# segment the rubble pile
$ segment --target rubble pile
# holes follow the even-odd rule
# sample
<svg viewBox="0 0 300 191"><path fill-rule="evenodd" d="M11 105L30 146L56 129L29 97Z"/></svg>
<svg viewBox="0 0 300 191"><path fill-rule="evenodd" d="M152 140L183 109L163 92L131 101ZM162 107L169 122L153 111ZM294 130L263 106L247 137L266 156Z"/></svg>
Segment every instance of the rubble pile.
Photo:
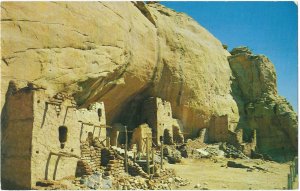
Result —
<svg viewBox="0 0 300 191"><path fill-rule="evenodd" d="M212 145L207 145L207 148L206 146L205 151L209 153L210 156L219 157L224 157L225 153L221 150L219 148L219 144L214 144Z"/></svg>
<svg viewBox="0 0 300 191"><path fill-rule="evenodd" d="M72 181L73 184L77 187L81 189L96 189L94 190L101 189L108 189L112 188L112 177L110 176L105 176L105 174L103 170L102 170L94 172L90 175L85 175L81 177L79 177Z"/></svg>
<svg viewBox="0 0 300 191"><path fill-rule="evenodd" d="M248 158L242 151L230 144L226 143L204 144L198 137L198 139L192 140L188 140L186 144L186 149L188 157L191 158L197 159L198 158L204 158L219 157L236 158L248 159Z"/></svg>
<svg viewBox="0 0 300 191"><path fill-rule="evenodd" d="M165 145L163 149L163 153L164 155L167 159L169 163L173 164L181 162L181 157L182 159L181 152L177 150L175 146L171 145Z"/></svg>
<svg viewBox="0 0 300 191"><path fill-rule="evenodd" d="M133 162L129 160L128 163L128 173L132 176L138 176L138 175L142 177L147 178L149 177L147 173L145 173L142 167L136 163Z"/></svg>
<svg viewBox="0 0 300 191"><path fill-rule="evenodd" d="M192 153L194 149L198 149L206 147L206 144L202 142L204 141L199 138L197 138L193 140L189 139L187 140L186 147L187 154L188 156L192 155Z"/></svg>
<svg viewBox="0 0 300 191"><path fill-rule="evenodd" d="M237 149L237 148L230 144L226 143L222 143L219 148L223 151L225 152L225 157L230 158L236 158L249 159L243 152Z"/></svg>
<svg viewBox="0 0 300 191"><path fill-rule="evenodd" d="M133 177L128 175L124 175L116 177L114 177L113 186L114 189L121 190L135 190L139 189L146 190L169 190L173 188L178 188L189 184L191 183L187 180L179 177L176 177L174 171L170 169L164 169L160 171L158 171L156 178L154 175L152 179L143 178L139 176Z"/></svg>
<svg viewBox="0 0 300 191"><path fill-rule="evenodd" d="M196 159L203 158L220 157L224 157L224 153L223 151L219 149L219 144L212 144L206 145L206 144L201 147L203 148L189 148L190 152L189 157L192 158Z"/></svg>
<svg viewBox="0 0 300 191"><path fill-rule="evenodd" d="M100 189L102 188L101 184L102 176L101 178L101 173L97 172L96 172L91 175L87 176L88 175L83 176L80 180L80 184L84 185L81 187L86 187L90 189Z"/></svg>
<svg viewBox="0 0 300 191"><path fill-rule="evenodd" d="M128 175L123 175L125 176L117 177L115 178L113 184L115 189L120 190L133 190L140 189L147 190L148 188L148 186L146 182L146 179L143 178L138 176L137 177L133 177Z"/></svg>
<svg viewBox="0 0 300 191"><path fill-rule="evenodd" d="M182 157L187 158L188 158L188 153L186 144L182 144L182 145L176 147L176 149L180 152Z"/></svg>
<svg viewBox="0 0 300 191"><path fill-rule="evenodd" d="M154 190L169 190L173 188L178 188L182 186L185 186L191 183L186 179L181 178L176 176L174 170L172 169L160 169L162 170L158 170L154 175L152 180L149 180L148 185L149 183L149 189Z"/></svg>

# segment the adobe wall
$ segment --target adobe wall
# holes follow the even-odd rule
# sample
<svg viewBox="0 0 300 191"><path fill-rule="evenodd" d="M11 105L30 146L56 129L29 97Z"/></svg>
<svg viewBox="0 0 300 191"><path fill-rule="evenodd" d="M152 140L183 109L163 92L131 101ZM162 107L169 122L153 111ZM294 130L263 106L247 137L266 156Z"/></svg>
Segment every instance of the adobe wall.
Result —
<svg viewBox="0 0 300 191"><path fill-rule="evenodd" d="M159 137L164 134L164 130L167 129L168 129L171 135L173 135L173 124L172 111L170 102L164 101L160 98L157 98L157 119L158 117L157 136Z"/></svg>
<svg viewBox="0 0 300 191"><path fill-rule="evenodd" d="M32 184L35 184L36 180L43 179L58 180L66 177L75 175L77 163L81 155L80 144L88 139L88 132L92 133L93 138L98 137L103 141L106 137L106 129L104 128L106 124L104 107L103 103L97 103L93 104L87 109L81 109L77 110L74 102L71 97L67 97L59 96L55 99L49 99L43 91L36 91L34 98L34 123L32 145L33 152L32 153ZM67 136L67 140L64 145L64 148L61 148L61 143L59 139L59 126L64 126L68 128ZM99 110L101 110L101 114L99 117ZM57 101L61 104L56 105Z"/></svg>
<svg viewBox="0 0 300 191"><path fill-rule="evenodd" d="M124 137L124 133L121 132L124 132L125 126L120 123L115 123L111 125L113 126L112 127L109 132L110 134L109 133L110 139L110 145L113 146L119 146L119 142L121 136L122 138L122 133Z"/></svg>
<svg viewBox="0 0 300 191"><path fill-rule="evenodd" d="M149 137L149 146L153 145L152 144L152 141L151 136L152 138L152 132L150 127L146 124L141 124L140 126L134 129L131 141L131 145L136 144L137 146L137 151L145 154L146 152L146 138Z"/></svg>
<svg viewBox="0 0 300 191"><path fill-rule="evenodd" d="M93 133L93 138L98 138L103 141L106 137L106 124L105 109L104 104L103 102L99 103L98 102L91 104L89 108L88 109L84 108L77 111L78 120L81 124L80 140L81 142L86 141L89 132Z"/></svg>
<svg viewBox="0 0 300 191"><path fill-rule="evenodd" d="M229 130L228 115L224 115L222 116L213 116L211 119L210 126L208 129L208 133L209 141L212 142L225 142L228 140L229 134Z"/></svg>
<svg viewBox="0 0 300 191"><path fill-rule="evenodd" d="M31 150L32 152L31 143L32 138L33 118L33 110L32 106L33 102L33 92L24 89L16 94L10 96L7 100L7 125L6 129L2 132L3 136L1 147L1 153L2 157L1 164L1 176L2 188L6 189L9 188L9 184L16 185L13 189L24 188L31 189L31 175Z"/></svg>
<svg viewBox="0 0 300 191"><path fill-rule="evenodd" d="M31 162L32 166L31 170L32 176L31 182L33 187L36 181L43 179L58 180L68 176L74 176L76 171L77 162L80 155L80 134L81 124L77 121L79 120L75 106L71 99L65 98L56 99L48 98L44 91L35 91L33 109L34 107L34 121L32 143L32 158ZM67 127L67 140L65 143L64 148L61 148L61 143L59 139L59 126L63 126ZM62 155L61 152L64 152L68 155L73 155L78 157L78 158Z"/></svg>
<svg viewBox="0 0 300 191"><path fill-rule="evenodd" d="M155 144L160 145L159 138L161 136L163 136L165 128L166 130L167 128L172 136L173 134L173 124L172 111L170 102L164 101L160 98L154 97L150 97L145 101L143 105L141 122L147 123L150 127L152 130L153 136L153 140Z"/></svg>

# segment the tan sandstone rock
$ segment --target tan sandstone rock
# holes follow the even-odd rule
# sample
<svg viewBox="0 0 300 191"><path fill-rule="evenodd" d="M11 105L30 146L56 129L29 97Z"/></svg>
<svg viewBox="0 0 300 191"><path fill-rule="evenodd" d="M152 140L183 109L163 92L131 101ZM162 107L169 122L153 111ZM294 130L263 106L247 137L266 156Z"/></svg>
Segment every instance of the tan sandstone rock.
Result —
<svg viewBox="0 0 300 191"><path fill-rule="evenodd" d="M240 117L239 128L243 128L245 133L250 129L257 129L257 146L258 151L269 154L279 160L288 160L290 153L297 151L298 139L298 124L297 115L293 110L292 106L288 103L286 99L278 95L276 82L277 80L274 66L266 56L262 55L254 55L247 47L239 47L232 50L231 52L232 56L229 57L229 62L235 78L232 88L234 97L238 104Z"/></svg>
<svg viewBox="0 0 300 191"><path fill-rule="evenodd" d="M171 102L174 117L182 120L186 132L197 132L199 128L208 127L211 114L223 115L227 113L232 120L238 120L237 106L230 93L230 81L231 71L227 59L229 54L218 40L191 18L184 14L175 12L158 4L140 5L129 2L90 2L86 3L72 2L65 3L49 2L16 3L8 2L2 4L2 65L1 97L4 101L9 80L23 81L28 80L46 88L48 93L52 95L63 90L75 94L77 103L84 107L95 101L101 101L105 103L108 123L123 122L119 117L126 109L126 104L133 100L141 93L145 96L157 96Z"/></svg>

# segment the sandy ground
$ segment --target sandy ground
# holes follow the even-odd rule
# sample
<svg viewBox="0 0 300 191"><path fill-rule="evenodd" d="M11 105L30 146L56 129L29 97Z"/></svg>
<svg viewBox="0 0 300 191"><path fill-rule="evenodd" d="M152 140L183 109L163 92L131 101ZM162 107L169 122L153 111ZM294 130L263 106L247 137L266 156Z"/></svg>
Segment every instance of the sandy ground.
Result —
<svg viewBox="0 0 300 191"><path fill-rule="evenodd" d="M206 159L183 159L181 163L173 165L171 164L164 165L168 168L173 168L177 175L190 180L191 184L180 188L182 190L186 189L191 190L207 189L220 190L258 190L258 189L262 190L285 189L287 186L287 175L289 172L289 164L281 164L274 162L260 160L231 159L221 158L216 160ZM232 160L236 162L241 163L248 166L257 166L266 170L259 170L257 169L250 171L244 168L231 168L226 165L228 160ZM200 184L200 188L195 188L196 184Z"/></svg>
<svg viewBox="0 0 300 191"><path fill-rule="evenodd" d="M284 190L287 186L287 175L289 172L289 163L280 164L272 161L265 161L258 159L229 159L225 158L203 159L187 159L183 158L181 163L177 164L170 164L166 163L164 167L174 169L177 176L187 179L191 182L190 184L179 188L181 190L257 190ZM61 184L65 185L67 190L80 190L83 189L73 184L71 178L59 181ZM250 167L254 170L250 170L246 168L235 168L227 167L227 161L230 160ZM294 190L298 188L298 178L293 186ZM196 184L200 187L195 188ZM42 189L41 187L36 189Z"/></svg>

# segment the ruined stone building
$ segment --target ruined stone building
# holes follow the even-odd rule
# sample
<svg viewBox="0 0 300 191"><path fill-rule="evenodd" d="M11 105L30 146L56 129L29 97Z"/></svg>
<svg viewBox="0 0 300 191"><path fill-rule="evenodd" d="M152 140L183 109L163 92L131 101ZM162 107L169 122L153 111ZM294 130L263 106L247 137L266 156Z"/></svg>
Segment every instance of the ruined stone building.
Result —
<svg viewBox="0 0 300 191"><path fill-rule="evenodd" d="M94 103L87 109L77 109L74 101L71 97L64 94L58 94L50 99L43 89L33 89L27 87L11 93L6 102L7 114L7 124L2 136L2 160L1 164L2 176L2 184L8 184L16 185L21 188L31 189L37 181L45 179L52 180L56 180L75 175L78 161L81 157L81 143L89 140L89 139L98 137L100 142L106 140L106 128L105 109L103 103Z"/></svg>
<svg viewBox="0 0 300 191"><path fill-rule="evenodd" d="M138 118L137 125L129 133L129 138L131 137L132 140L127 143L132 144L138 144L137 146L142 152L141 146L143 143L139 142L143 139L139 138L137 140L137 135L140 134L145 138L146 134L144 133L147 132L150 138L152 136L152 146L160 145L160 136L164 137L164 144L184 143L184 137L182 132L183 126L180 120L172 117L172 111L170 102L161 99L157 97L150 97L141 102L141 112L137 114ZM126 125L119 123L114 123L111 128L109 132L111 146L121 146L121 142L124 143L124 138L125 134L124 132L125 128L123 127ZM150 128L151 129L147 129L146 126Z"/></svg>
<svg viewBox="0 0 300 191"><path fill-rule="evenodd" d="M251 156L251 150L255 151L257 142L256 139L256 130L252 130L250 139L246 141L245 141L244 137L244 133L243 129L237 129L235 130L231 128L231 125L229 121L228 115L225 115L221 116L214 116L211 118L210 125L207 132L208 141L211 142L227 142L235 146L241 150L242 152L248 156Z"/></svg>
<svg viewBox="0 0 300 191"><path fill-rule="evenodd" d="M172 116L172 111L170 102L166 101L164 101L160 98L156 97L150 97L145 101L143 105L141 121L148 124L152 130L153 138L153 142L158 145L160 145L160 139L159 141L160 136L164 136L164 140L166 144L171 144L175 141L176 142L183 143L184 141L183 134L182 136L181 132L183 128L181 123L179 119L174 119Z"/></svg>
<svg viewBox="0 0 300 191"><path fill-rule="evenodd" d="M252 156L252 152L257 150L257 141L256 130L252 130L251 132L251 136L250 140L245 140L244 137L244 131L243 129L239 129L235 132L229 131L230 135L227 142L230 143L241 150L243 153L249 157L250 157Z"/></svg>
<svg viewBox="0 0 300 191"><path fill-rule="evenodd" d="M227 114L222 116L212 116L210 123L210 128L209 126L208 133L209 141L214 142L225 142L228 140L229 132L229 123Z"/></svg>

